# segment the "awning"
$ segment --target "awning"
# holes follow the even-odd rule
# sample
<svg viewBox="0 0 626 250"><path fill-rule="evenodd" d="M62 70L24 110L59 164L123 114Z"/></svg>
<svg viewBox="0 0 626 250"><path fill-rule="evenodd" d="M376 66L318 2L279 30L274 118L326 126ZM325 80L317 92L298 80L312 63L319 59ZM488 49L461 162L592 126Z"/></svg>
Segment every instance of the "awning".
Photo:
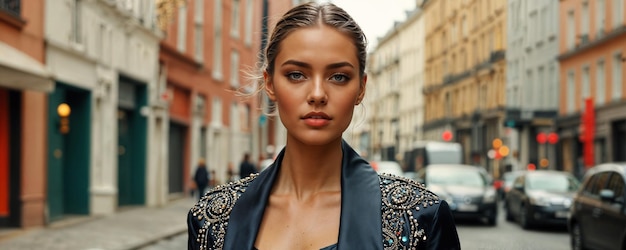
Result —
<svg viewBox="0 0 626 250"><path fill-rule="evenodd" d="M51 92L54 87L54 82L51 75L44 65L26 54L0 41L0 87L4 87L21 90L29 90L47 92Z"/></svg>

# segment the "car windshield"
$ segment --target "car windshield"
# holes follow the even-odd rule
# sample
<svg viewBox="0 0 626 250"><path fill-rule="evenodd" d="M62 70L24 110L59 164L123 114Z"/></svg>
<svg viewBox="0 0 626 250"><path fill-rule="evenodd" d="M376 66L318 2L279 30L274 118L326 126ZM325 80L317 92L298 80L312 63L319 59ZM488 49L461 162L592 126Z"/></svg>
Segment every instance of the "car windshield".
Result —
<svg viewBox="0 0 626 250"><path fill-rule="evenodd" d="M578 188L579 182L575 178L564 175L535 175L527 177L527 188L530 190L540 190L558 192L569 192L574 191Z"/></svg>
<svg viewBox="0 0 626 250"><path fill-rule="evenodd" d="M480 187L485 186L486 181L482 175L477 171L468 170L452 169L436 169L428 172L427 177L427 183L431 184L442 185L456 185L463 186Z"/></svg>

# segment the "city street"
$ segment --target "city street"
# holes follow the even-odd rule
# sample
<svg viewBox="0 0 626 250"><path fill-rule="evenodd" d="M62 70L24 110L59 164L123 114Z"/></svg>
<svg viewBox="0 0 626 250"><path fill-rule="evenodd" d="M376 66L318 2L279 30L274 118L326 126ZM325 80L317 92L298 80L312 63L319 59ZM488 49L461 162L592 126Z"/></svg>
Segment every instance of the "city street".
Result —
<svg viewBox="0 0 626 250"><path fill-rule="evenodd" d="M491 227L478 222L464 221L457 221L457 227L461 243L462 249L508 249L512 250L537 249L565 250L570 249L569 240L569 236L566 228L553 227L545 228L537 228L529 230L523 230L518 224L511 222L505 220L501 209L497 226ZM176 236L159 241L152 245L141 248L139 250L158 250L185 249L187 242L187 234L183 233Z"/></svg>

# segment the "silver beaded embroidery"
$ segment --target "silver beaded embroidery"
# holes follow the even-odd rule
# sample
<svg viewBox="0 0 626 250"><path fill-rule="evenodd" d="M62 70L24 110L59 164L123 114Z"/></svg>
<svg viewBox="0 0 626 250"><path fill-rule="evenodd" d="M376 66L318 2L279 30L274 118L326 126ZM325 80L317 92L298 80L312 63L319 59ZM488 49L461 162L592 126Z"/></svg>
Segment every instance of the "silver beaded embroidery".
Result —
<svg viewBox="0 0 626 250"><path fill-rule="evenodd" d="M402 249L414 249L427 240L425 232L413 215L413 211L418 211L423 208L439 203L438 197L429 191L421 184L409 179L386 174L380 175L381 201L383 245L385 250ZM202 250L222 249L227 228L230 214L236 202L246 189L251 181L259 175L255 174L244 179L217 187L206 193L191 209L194 218L201 222L202 226L198 232L198 241ZM405 226L408 222L409 231L405 230Z"/></svg>
<svg viewBox="0 0 626 250"><path fill-rule="evenodd" d="M197 241L200 245L201 250L223 249L223 247L226 231L230 214L236 202L248 186L250 182L258 176L258 174L254 174L241 180L218 186L206 193L191 209L192 214L197 220L202 222L202 227L199 229Z"/></svg>
<svg viewBox="0 0 626 250"><path fill-rule="evenodd" d="M380 185L382 196L382 204L381 208L383 225L383 246L385 250L400 249L415 249L419 246L421 242L425 242L427 238L424 230L413 215L413 210L418 211L423 208L439 203L438 197L434 194L426 189L424 185L416 182L412 180L383 173L380 177ZM405 230L407 222L409 230Z"/></svg>

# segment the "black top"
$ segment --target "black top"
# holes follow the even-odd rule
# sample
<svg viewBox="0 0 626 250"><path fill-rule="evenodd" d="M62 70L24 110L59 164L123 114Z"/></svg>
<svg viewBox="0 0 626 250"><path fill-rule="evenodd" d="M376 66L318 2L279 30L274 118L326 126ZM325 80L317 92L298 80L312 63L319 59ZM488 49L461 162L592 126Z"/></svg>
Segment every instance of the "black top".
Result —
<svg viewBox="0 0 626 250"><path fill-rule="evenodd" d="M415 181L392 175L378 175L367 162L358 155L347 143L342 142L343 153L341 179L341 210L338 240L334 247L338 249L380 250L399 249L461 249L454 221L447 203ZM253 249L273 184L278 174L284 153L284 148L273 164L263 172L225 185L219 186L205 194L196 205L191 208L188 215L188 229L189 236L188 249Z"/></svg>

